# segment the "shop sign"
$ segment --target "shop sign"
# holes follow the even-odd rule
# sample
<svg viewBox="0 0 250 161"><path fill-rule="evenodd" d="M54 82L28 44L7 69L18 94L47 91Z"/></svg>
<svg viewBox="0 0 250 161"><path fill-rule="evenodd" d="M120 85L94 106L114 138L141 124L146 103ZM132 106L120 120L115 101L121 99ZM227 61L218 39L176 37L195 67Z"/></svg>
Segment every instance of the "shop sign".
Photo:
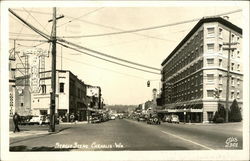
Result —
<svg viewBox="0 0 250 161"><path fill-rule="evenodd" d="M29 61L29 65L30 83L30 89L31 93L38 93L40 90L40 77L39 72L40 56L41 56L45 54L45 51L39 48L33 48L25 51L24 54L28 56Z"/></svg>

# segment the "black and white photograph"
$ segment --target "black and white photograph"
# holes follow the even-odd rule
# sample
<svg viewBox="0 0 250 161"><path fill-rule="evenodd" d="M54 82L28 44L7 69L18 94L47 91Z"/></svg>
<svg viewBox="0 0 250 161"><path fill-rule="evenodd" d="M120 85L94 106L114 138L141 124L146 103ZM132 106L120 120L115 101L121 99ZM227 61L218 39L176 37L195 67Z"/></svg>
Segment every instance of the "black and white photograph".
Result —
<svg viewBox="0 0 250 161"><path fill-rule="evenodd" d="M92 1L22 1L2 1L1 7L1 160L165 160L249 160L249 1L243 1Z"/></svg>

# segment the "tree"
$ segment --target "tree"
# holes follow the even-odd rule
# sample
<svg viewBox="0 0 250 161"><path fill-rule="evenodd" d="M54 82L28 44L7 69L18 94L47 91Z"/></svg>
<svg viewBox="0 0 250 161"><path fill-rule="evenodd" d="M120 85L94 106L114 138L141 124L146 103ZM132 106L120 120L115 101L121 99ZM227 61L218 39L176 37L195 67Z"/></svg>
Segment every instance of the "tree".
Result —
<svg viewBox="0 0 250 161"><path fill-rule="evenodd" d="M235 99L230 107L229 117L229 121L232 122L240 122L242 119L242 117L240 109L238 105L238 102L235 100L237 99Z"/></svg>
<svg viewBox="0 0 250 161"><path fill-rule="evenodd" d="M222 104L218 104L218 109L215 113L213 120L213 122L218 123L223 123L225 119L226 115L226 111L223 105Z"/></svg>

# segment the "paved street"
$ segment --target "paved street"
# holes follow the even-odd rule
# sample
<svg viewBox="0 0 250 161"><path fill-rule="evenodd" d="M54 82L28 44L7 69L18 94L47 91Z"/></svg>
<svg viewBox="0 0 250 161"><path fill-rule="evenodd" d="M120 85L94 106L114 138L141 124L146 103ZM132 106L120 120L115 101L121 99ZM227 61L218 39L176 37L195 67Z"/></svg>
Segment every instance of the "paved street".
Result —
<svg viewBox="0 0 250 161"><path fill-rule="evenodd" d="M177 124L163 123L160 125L150 125L143 122L138 122L134 120L124 119L117 119L102 123L94 124L67 124L57 125L57 132L52 134L48 134L46 125L42 127L36 126L26 126L20 127L26 131L19 133L11 134L10 141L10 149L13 151L25 151L29 150L46 151L60 150L65 151L73 150L78 151L101 150L181 150L196 150L241 149L242 147L242 123L216 124ZM231 137L236 140L237 145L233 147L226 147L226 140ZM37 131L40 130L39 135L32 134L28 135L24 135L21 133L26 133L30 129ZM22 137L18 137L18 135L23 135Z"/></svg>

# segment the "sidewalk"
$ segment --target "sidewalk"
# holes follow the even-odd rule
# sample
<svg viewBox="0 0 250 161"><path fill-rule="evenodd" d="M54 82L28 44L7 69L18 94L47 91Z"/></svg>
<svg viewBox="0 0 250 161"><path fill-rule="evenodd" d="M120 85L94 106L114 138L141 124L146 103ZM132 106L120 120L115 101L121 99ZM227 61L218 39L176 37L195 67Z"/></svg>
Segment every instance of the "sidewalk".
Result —
<svg viewBox="0 0 250 161"><path fill-rule="evenodd" d="M43 130L44 131L41 130L39 131L26 131L14 132L16 133L12 132L9 132L9 137L12 138L23 137L32 136L45 135L50 134L50 132Z"/></svg>
<svg viewBox="0 0 250 161"><path fill-rule="evenodd" d="M88 124L88 121L79 121L75 122L61 122L59 123L63 125L66 124L73 124L71 125L76 124Z"/></svg>

